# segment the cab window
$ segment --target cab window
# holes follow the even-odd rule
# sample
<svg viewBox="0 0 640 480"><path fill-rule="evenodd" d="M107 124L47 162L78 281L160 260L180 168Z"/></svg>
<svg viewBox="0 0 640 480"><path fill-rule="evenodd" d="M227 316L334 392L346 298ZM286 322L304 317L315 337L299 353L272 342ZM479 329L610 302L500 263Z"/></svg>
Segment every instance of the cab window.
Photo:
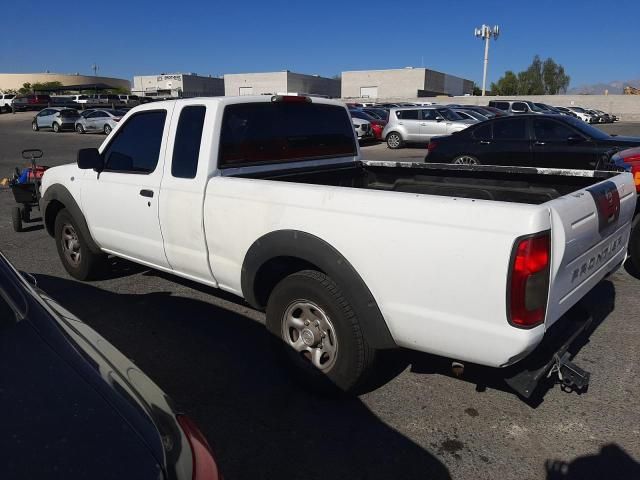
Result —
<svg viewBox="0 0 640 480"><path fill-rule="evenodd" d="M172 177L195 179L197 170L204 120L205 119L206 107L202 106L186 106L181 111L175 138L171 168Z"/></svg>

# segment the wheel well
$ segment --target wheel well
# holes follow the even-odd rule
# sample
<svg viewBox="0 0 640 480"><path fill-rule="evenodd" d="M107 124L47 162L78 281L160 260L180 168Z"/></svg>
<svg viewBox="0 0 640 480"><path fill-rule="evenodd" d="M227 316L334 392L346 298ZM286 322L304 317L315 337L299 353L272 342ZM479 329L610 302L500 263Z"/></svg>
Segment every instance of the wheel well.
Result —
<svg viewBox="0 0 640 480"><path fill-rule="evenodd" d="M266 307L270 294L278 283L286 277L294 273L304 270L313 270L325 273L317 266L310 262L295 257L283 256L270 259L261 266L256 273L253 287L256 299L261 307Z"/></svg>
<svg viewBox="0 0 640 480"><path fill-rule="evenodd" d="M47 206L44 221L45 226L47 231L51 236L55 236L55 220L58 214L61 210L65 208L65 205L61 202L57 200L51 200Z"/></svg>

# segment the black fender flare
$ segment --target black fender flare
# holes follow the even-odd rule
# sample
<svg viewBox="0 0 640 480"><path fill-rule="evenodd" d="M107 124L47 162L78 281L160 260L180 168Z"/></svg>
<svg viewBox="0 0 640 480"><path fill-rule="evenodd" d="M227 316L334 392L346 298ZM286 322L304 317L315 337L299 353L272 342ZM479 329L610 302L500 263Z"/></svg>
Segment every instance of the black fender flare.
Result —
<svg viewBox="0 0 640 480"><path fill-rule="evenodd" d="M339 251L322 239L306 232L291 230L278 230L264 235L253 243L245 255L241 273L241 286L243 295L246 301L257 309L265 308L257 298L255 286L256 277L261 267L269 261L278 257L292 257L313 264L338 283L352 305L357 314L368 342L375 348L385 349L398 347L371 292L357 271Z"/></svg>
<svg viewBox="0 0 640 480"><path fill-rule="evenodd" d="M52 203L58 202L63 205L69 211L87 242L90 250L94 253L101 253L100 247L96 244L91 235L84 215L74 198L67 188L60 184L54 184L47 188L44 195L40 200L40 209L45 227L50 236L55 236L54 228L55 222L51 217L51 211L47 212Z"/></svg>

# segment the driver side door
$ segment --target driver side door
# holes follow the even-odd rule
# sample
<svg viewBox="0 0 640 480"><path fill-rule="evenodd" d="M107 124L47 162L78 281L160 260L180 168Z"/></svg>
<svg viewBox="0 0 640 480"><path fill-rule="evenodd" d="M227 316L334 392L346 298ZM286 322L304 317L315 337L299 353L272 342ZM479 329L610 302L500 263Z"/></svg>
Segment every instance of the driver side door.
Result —
<svg viewBox="0 0 640 480"><path fill-rule="evenodd" d="M591 141L574 129L562 122L541 116L533 119L533 142L532 147L535 166L555 168L584 169L594 169L599 155Z"/></svg>
<svg viewBox="0 0 640 480"><path fill-rule="evenodd" d="M104 170L99 173L91 171L82 177L82 206L92 236L102 249L118 256L129 258L154 267L168 269L170 265L165 254L159 220L159 199L169 125L173 104L167 108L141 111L129 117L114 134L109 142L100 152L104 162Z"/></svg>

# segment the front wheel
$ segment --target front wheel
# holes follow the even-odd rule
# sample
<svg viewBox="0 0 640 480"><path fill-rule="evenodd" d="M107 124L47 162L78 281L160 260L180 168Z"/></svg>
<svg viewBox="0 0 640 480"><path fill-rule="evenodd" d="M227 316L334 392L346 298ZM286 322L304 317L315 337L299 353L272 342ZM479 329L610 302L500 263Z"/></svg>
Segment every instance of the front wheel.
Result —
<svg viewBox="0 0 640 480"><path fill-rule="evenodd" d="M640 222L637 218L632 228L628 246L628 251L630 259L637 272L640 272Z"/></svg>
<svg viewBox="0 0 640 480"><path fill-rule="evenodd" d="M457 157L452 161L453 164L462 165L479 165L480 163L477 158L471 155L461 155Z"/></svg>
<svg viewBox="0 0 640 480"><path fill-rule="evenodd" d="M85 238L71 214L65 208L58 213L55 222L55 237L58 253L64 267L70 275L79 280L85 280L96 277L98 273L105 263L106 255L102 254L97 254L91 251Z"/></svg>
<svg viewBox="0 0 640 480"><path fill-rule="evenodd" d="M391 133L387 135L386 141L389 148L392 149L397 149L402 147L404 142L400 134L396 132L391 132Z"/></svg>
<svg viewBox="0 0 640 480"><path fill-rule="evenodd" d="M85 132L84 128L81 124L77 124L75 128L76 132L80 134L84 134Z"/></svg>
<svg viewBox="0 0 640 480"><path fill-rule="evenodd" d="M111 133L112 129L108 124L104 126L104 133L105 135L109 135Z"/></svg>
<svg viewBox="0 0 640 480"><path fill-rule="evenodd" d="M289 275L276 286L269 298L267 309L267 327L273 337L276 350L284 358L296 377L311 388L325 393L333 391L352 392L362 385L371 369L376 351L369 346L362 330L357 314L337 284L325 274L310 269Z"/></svg>
<svg viewBox="0 0 640 480"><path fill-rule="evenodd" d="M38 123L34 121L33 123L32 121L32 130L36 132L40 129L39 128L37 124Z"/></svg>
<svg viewBox="0 0 640 480"><path fill-rule="evenodd" d="M59 133L60 131L60 126L59 124L54 122L52 125L52 129L54 133Z"/></svg>
<svg viewBox="0 0 640 480"><path fill-rule="evenodd" d="M23 229L22 220L21 208L16 206L12 208L12 225L15 232L22 232Z"/></svg>

